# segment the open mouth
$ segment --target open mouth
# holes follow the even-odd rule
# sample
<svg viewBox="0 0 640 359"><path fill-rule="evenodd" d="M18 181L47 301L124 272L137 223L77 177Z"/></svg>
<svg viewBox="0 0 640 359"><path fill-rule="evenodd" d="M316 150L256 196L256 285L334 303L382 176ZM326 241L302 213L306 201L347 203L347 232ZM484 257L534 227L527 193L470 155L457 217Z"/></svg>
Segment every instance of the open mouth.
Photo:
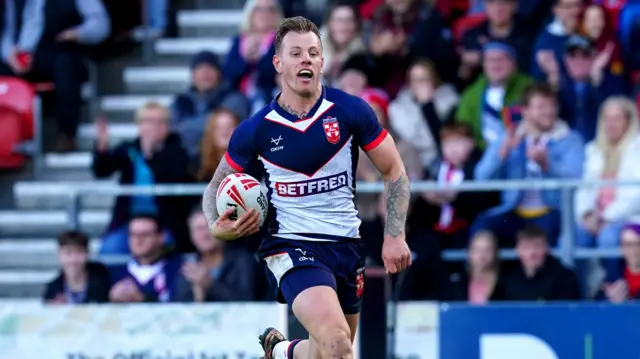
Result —
<svg viewBox="0 0 640 359"><path fill-rule="evenodd" d="M299 71L297 76L300 78L305 79L310 79L313 77L313 73L311 70L305 69Z"/></svg>

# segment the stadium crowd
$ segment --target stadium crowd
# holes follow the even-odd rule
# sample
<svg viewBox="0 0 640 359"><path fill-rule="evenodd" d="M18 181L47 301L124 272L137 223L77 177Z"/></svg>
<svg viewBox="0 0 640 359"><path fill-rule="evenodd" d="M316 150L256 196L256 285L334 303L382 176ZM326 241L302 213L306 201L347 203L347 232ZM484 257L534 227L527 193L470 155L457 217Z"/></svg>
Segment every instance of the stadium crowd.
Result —
<svg viewBox="0 0 640 359"><path fill-rule="evenodd" d="M639 81L640 61L638 55L640 5L637 1L523 0L427 1L423 0L307 1L247 0L244 19L228 53L223 59L205 49L191 58L192 86L177 95L169 108L150 102L137 110L138 139L120 144L110 143L108 118L97 120L92 170L97 179L118 175L122 184L207 183L225 152L231 133L239 123L278 94L279 79L272 65L274 32L282 16L303 14L317 21L323 35L324 83L365 99L395 139L411 180L453 184L474 180L605 179L640 180L640 141L638 109L634 99ZM416 259L398 288L401 300L462 300L477 304L507 300L553 301L585 298L621 302L640 298L640 188L636 187L578 189L574 206L577 246L622 249L623 260L582 260L570 269L549 253L561 239L561 192L554 190L506 190L499 192L432 191L414 195L406 237ZM127 196L118 198L99 255L131 255L130 263L120 266L88 262L88 237L80 232L64 232L58 238L61 274L46 287L45 300L58 303L116 302L182 302L272 300L259 263L253 256L261 235L234 242L212 240L196 197ZM39 52L48 61L41 71L52 75L58 89L62 148L72 147L77 121L75 72L83 43L99 43L109 30L105 13L85 0L75 3L74 16L44 32L49 42L67 42L51 56L23 32L13 47L3 41L4 68L19 76L29 72L16 49L34 53L33 70L38 69ZM384 211L380 195L364 194L356 197L362 223L361 231L371 266L380 264ZM166 28L166 4L157 8L146 35L159 38ZM381 178L363 153L355 176L362 182L379 182ZM468 260L463 264L442 261L441 250L468 248ZM517 260L501 262L497 254L500 248L516 248ZM259 167L248 172L260 178ZM52 13L64 7L46 6Z"/></svg>

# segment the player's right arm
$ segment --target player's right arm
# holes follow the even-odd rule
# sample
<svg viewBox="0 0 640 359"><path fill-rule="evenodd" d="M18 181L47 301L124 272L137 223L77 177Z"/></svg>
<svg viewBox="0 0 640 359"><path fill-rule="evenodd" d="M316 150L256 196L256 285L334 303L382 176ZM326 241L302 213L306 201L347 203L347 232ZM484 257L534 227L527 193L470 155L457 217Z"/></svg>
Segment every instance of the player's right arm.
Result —
<svg viewBox="0 0 640 359"><path fill-rule="evenodd" d="M203 206L203 212L213 235L217 238L226 240L230 240L249 235L258 231L260 218L258 212L253 210L246 213L235 221L229 219L234 209L230 209L220 215L217 211L216 200L216 194L218 189L224 178L231 174L244 171L256 156L253 146L253 132L250 127L249 120L246 120L235 130L230 140L227 152L221 160L211 180L204 191L202 204Z"/></svg>

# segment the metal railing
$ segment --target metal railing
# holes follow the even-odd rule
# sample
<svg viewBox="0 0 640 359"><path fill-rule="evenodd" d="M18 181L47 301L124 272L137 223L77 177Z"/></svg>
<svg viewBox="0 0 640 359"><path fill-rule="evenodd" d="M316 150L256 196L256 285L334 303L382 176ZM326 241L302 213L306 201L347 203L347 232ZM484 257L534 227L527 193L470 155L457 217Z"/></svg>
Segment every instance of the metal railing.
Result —
<svg viewBox="0 0 640 359"><path fill-rule="evenodd" d="M433 182L412 182L411 187L412 193L439 190L474 191L495 191L533 189L546 190L559 190L561 194L561 234L557 247L553 252L562 259L565 264L573 266L575 259L592 258L605 258L620 257L619 249L575 248L575 223L573 211L574 204L573 197L574 190L581 187L615 187L640 186L640 180L624 181L599 180L595 181L569 180L549 180L530 181L530 180L466 182L456 185L444 185ZM80 197L88 195L107 195L111 196L134 195L179 196L197 196L202 194L205 188L205 184L169 184L144 187L128 185L100 186L96 187L89 184L85 186L77 185L70 186L66 192L69 197L69 204L68 209L71 228L80 229L79 214L81 207ZM373 183L357 182L357 193L381 193L384 189L383 183ZM443 253L444 258L448 260L463 260L467 256L464 250L450 250ZM513 258L516 254L511 250L504 250L500 252L502 258ZM112 260L106 257L107 262Z"/></svg>

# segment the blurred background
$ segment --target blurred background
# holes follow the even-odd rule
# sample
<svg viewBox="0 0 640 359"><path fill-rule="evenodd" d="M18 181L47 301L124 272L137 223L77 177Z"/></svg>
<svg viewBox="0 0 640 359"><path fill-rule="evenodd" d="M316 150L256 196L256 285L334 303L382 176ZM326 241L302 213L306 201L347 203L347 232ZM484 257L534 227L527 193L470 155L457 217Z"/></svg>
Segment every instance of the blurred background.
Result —
<svg viewBox="0 0 640 359"><path fill-rule="evenodd" d="M368 266L358 346L358 358L467 359L637 358L640 275L640 144L638 108L640 83L640 0L510 0L147 0L128 2L109 0L0 0L1 53L0 76L0 359L27 358L121 358L259 358L262 354L255 337L267 326L277 326L293 338L307 335L286 308L275 303L255 254L261 235L228 243L211 239L200 205L200 196L223 155L234 127L278 95L280 83L271 63L275 31L281 18L303 14L321 28L324 56L323 82L368 101L399 147L414 189L406 235L415 264L401 276L387 277L380 269L384 210L381 179L366 156L361 156L357 174L362 236L366 244Z"/></svg>

